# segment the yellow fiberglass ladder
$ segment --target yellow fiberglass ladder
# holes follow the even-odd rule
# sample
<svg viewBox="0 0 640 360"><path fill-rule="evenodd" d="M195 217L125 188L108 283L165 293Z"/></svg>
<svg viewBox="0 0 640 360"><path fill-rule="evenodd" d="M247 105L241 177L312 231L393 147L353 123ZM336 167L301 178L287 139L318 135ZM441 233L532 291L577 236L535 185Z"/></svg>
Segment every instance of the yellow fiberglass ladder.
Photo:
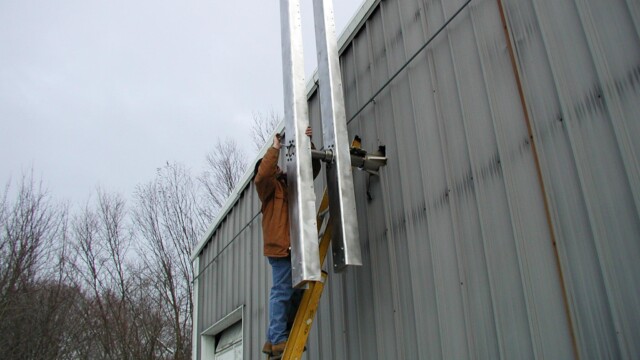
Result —
<svg viewBox="0 0 640 360"><path fill-rule="evenodd" d="M322 281L318 281L310 282L307 289L305 290L296 315L282 358L287 360L300 359L304 350L312 324L316 314L324 287L328 277L328 273L322 270ZM333 227L331 218L329 215L328 207L329 201L326 189L318 211L317 221L320 240L319 248L320 254L320 262L321 268L324 263L331 239ZM324 231L321 231L324 223Z"/></svg>

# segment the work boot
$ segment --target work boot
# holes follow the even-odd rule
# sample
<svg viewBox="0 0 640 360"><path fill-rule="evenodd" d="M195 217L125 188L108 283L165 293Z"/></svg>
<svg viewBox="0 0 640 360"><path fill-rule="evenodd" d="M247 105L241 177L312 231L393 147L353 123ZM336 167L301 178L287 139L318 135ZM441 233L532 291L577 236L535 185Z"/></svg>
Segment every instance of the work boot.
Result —
<svg viewBox="0 0 640 360"><path fill-rule="evenodd" d="M280 343L272 345L271 351L272 350L270 359L274 360L281 359L282 356L284 352L286 345L286 341Z"/></svg>
<svg viewBox="0 0 640 360"><path fill-rule="evenodd" d="M272 354L272 345L268 340L263 346L262 352L265 354L270 355Z"/></svg>

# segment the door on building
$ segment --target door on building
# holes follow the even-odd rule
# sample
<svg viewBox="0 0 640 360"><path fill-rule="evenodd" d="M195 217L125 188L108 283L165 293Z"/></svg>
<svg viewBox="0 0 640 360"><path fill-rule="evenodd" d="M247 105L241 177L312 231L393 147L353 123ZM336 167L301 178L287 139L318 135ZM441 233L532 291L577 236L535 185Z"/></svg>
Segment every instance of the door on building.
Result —
<svg viewBox="0 0 640 360"><path fill-rule="evenodd" d="M242 322L240 321L223 330L217 337L214 360L241 360L243 356Z"/></svg>

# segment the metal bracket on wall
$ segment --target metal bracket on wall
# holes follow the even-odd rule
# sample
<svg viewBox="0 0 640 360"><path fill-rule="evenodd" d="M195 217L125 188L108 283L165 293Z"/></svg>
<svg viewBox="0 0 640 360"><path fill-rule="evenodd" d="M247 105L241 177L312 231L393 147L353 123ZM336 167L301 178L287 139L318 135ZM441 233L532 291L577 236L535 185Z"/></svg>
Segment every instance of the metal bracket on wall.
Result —
<svg viewBox="0 0 640 360"><path fill-rule="evenodd" d="M349 150L351 165L372 175L379 176L379 168L386 165L387 161L386 152L386 147L383 145L379 146L377 152L370 153L361 148L360 138L356 135ZM332 162L334 158L333 151L331 150L316 150L312 149L311 152L312 158L328 163Z"/></svg>

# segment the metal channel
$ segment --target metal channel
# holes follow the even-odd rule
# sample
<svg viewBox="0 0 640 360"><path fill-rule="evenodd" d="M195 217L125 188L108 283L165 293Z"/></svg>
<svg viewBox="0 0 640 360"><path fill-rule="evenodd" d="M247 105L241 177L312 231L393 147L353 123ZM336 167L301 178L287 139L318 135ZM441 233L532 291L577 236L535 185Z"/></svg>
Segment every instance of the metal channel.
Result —
<svg viewBox="0 0 640 360"><path fill-rule="evenodd" d="M322 118L324 147L333 152L333 161L326 165L327 183L329 193L330 215L334 220L334 236L332 242L334 270L339 271L350 265L362 265L357 218L356 206L347 129L344 97L343 93L334 19L332 0L314 0L314 17L318 63L319 86L320 102Z"/></svg>
<svg viewBox="0 0 640 360"><path fill-rule="evenodd" d="M309 122L307 98L305 88L303 46L301 25L300 6L299 0L280 0L281 22L282 52L285 125L286 133L282 148L284 155L284 165L287 173L291 247L292 279L292 286L299 287L310 281L322 281L319 259L318 238L315 209L315 196L313 182L311 147L310 139L304 134Z"/></svg>

